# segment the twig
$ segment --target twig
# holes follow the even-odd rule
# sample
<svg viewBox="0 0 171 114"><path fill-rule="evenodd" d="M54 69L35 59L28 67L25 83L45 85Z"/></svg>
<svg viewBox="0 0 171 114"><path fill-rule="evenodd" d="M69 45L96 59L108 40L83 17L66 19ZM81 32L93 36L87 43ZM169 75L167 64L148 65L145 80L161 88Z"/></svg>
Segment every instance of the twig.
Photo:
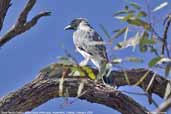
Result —
<svg viewBox="0 0 171 114"><path fill-rule="evenodd" d="M45 16L49 16L51 12L42 12L33 17L30 21L27 22L27 18L28 14L32 9L36 2L36 0L29 0L23 10L20 14L18 19L17 20L16 24L14 25L13 26L5 35L0 38L0 47L1 47L16 36L23 33L28 30L32 28L37 22L40 18Z"/></svg>
<svg viewBox="0 0 171 114"><path fill-rule="evenodd" d="M167 55L170 59L170 55L169 50L167 44L167 37L168 31L171 21L171 14L168 14L168 15L164 21L165 26L166 25L165 28L163 35L163 39L162 52L161 52L163 56L165 52L165 48L166 49ZM165 23L166 23L166 24L165 24Z"/></svg>
<svg viewBox="0 0 171 114"><path fill-rule="evenodd" d="M168 109L171 108L171 97L169 98L158 107L154 112L156 112L156 114L161 113L159 112L164 112Z"/></svg>

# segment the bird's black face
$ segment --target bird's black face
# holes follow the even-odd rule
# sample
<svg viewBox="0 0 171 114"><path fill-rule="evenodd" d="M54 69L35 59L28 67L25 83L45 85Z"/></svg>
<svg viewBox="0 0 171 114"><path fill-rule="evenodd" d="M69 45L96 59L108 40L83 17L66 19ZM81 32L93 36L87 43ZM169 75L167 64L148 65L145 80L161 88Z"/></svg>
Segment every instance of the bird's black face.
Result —
<svg viewBox="0 0 171 114"><path fill-rule="evenodd" d="M78 18L76 19L74 19L69 25L64 28L66 30L76 30L79 25L82 21L86 21L85 20L80 18L81 19Z"/></svg>

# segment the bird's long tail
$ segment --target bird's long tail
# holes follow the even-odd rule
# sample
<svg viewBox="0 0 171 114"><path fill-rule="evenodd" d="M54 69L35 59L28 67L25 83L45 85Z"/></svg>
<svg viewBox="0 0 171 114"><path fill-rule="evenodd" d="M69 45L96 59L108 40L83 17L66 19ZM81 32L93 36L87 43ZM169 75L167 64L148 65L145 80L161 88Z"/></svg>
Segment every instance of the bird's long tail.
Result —
<svg viewBox="0 0 171 114"><path fill-rule="evenodd" d="M111 76L110 75L112 71L112 64L111 63L107 63L102 65L101 64L101 69L99 71L98 77L96 78L100 78L103 79L104 83L109 84L113 83L112 82Z"/></svg>

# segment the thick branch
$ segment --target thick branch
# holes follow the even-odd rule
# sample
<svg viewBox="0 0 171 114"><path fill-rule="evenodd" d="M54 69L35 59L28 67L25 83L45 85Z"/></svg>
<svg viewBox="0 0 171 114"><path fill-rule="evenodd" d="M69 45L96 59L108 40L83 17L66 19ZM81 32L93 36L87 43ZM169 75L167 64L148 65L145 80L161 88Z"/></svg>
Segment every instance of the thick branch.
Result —
<svg viewBox="0 0 171 114"><path fill-rule="evenodd" d="M26 5L22 12L20 14L18 19L17 20L16 24L14 25L13 26L5 35L0 38L0 46L1 46L5 44L16 36L25 32L33 27L38 21L41 17L48 16L50 15L50 12L42 12L32 18L33 19L27 22L27 18L28 14L32 9L36 2L36 0L29 0Z"/></svg>
<svg viewBox="0 0 171 114"><path fill-rule="evenodd" d="M8 10L11 5L10 1L11 3L11 0L0 0L0 32L3 26L3 23Z"/></svg>
<svg viewBox="0 0 171 114"><path fill-rule="evenodd" d="M42 70L39 76L34 80L15 92L11 93L0 100L0 111L27 111L31 110L36 107L55 97L59 97L59 80L57 79L61 78L68 68L73 67L70 65L53 64L48 67ZM71 97L76 97L77 93L78 87L82 79L86 80L86 82L83 91L87 92L81 96L80 99L85 99L91 102L102 104L117 110L123 113L124 114L140 114L138 113L144 114L147 110L134 101L134 100L118 91L115 90L102 85L101 83L94 83L94 81L92 81L85 77L84 78L69 76L70 70L67 70L67 74L65 77L64 86L63 86L65 91L66 87ZM125 78L124 73L127 73L128 78L131 85L133 85L139 81L144 75L149 70L143 69L131 69L133 70L121 71L113 71L110 76L109 78L113 80L117 86L120 86L129 85ZM162 77L158 75L156 75L149 90L151 93L155 93L160 96L163 97L165 92L166 85L168 81ZM149 72L148 72L147 76L138 86L144 89L148 86L153 74L155 74L151 71ZM94 69L92 69L96 75L97 71Z"/></svg>
<svg viewBox="0 0 171 114"><path fill-rule="evenodd" d="M144 75L144 74L148 72L148 69L131 69L133 70L124 71L124 72L122 71L113 71L111 76L110 77L113 81L114 83L115 81L115 85L120 86L129 85L125 78L124 73L125 71L126 72L131 86L132 85L133 85L137 83ZM148 92L157 94L159 96L163 98L165 93L165 89L168 82L170 82L163 77L158 74L156 74L156 75L148 91ZM147 75L147 77L138 85L136 85L140 87L145 90L146 90L154 74L154 72L150 71Z"/></svg>
<svg viewBox="0 0 171 114"><path fill-rule="evenodd" d="M29 111L38 106L44 103L49 100L59 96L59 80L51 79L47 79L48 75L46 74L40 74L37 78L20 89L15 92L11 93L0 100L0 112L5 111L18 111L22 112ZM90 102L92 102L102 104L117 110L121 112L123 114L148 114L145 112L149 111L143 107L134 101L134 100L118 91L114 91L114 89L109 89L101 84L96 84L92 81L88 79L87 78L84 86L83 91L87 91L80 97L78 98L83 99L84 99ZM78 87L80 83L80 78L65 78L64 82L63 87L69 91L70 98L71 97L76 97L77 95ZM59 77L61 75L60 73L55 77Z"/></svg>

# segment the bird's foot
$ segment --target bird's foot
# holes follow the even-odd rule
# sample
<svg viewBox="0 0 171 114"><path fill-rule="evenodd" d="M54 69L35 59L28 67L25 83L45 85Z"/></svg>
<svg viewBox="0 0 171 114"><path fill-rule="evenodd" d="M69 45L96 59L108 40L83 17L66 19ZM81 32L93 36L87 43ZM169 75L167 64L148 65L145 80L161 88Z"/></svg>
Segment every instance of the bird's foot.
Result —
<svg viewBox="0 0 171 114"><path fill-rule="evenodd" d="M95 84L100 84L100 83L104 85L101 85L109 89L116 90L117 90L117 86L115 86L105 83L105 81L101 79L99 80L100 79L96 79L95 82Z"/></svg>

